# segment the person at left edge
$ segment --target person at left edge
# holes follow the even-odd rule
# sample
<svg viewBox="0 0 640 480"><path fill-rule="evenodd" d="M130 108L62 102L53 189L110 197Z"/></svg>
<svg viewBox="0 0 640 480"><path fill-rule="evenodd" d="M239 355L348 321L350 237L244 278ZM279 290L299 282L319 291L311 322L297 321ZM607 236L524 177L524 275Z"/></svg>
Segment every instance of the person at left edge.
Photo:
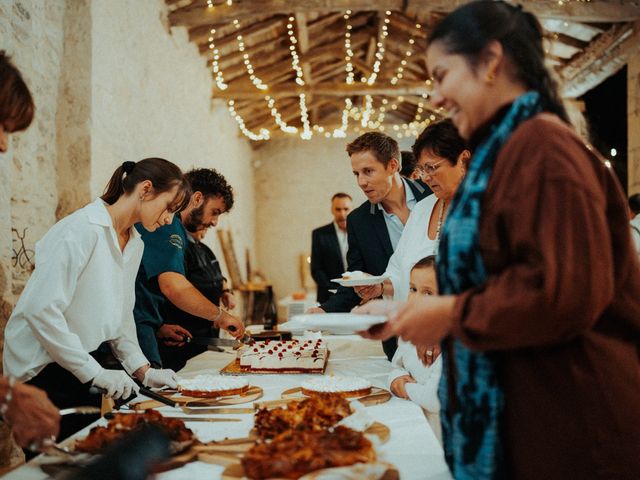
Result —
<svg viewBox="0 0 640 480"><path fill-rule="evenodd" d="M133 224L140 221L150 231L172 222L174 214L185 202L187 185L179 168L165 159L149 158L136 162L125 162L116 169L103 196L55 224L36 245L36 266L5 328L4 373L46 391L53 403L60 408L100 404L100 396L88 393L91 386L103 388L113 398L125 398L139 390L132 376L148 387L176 386L175 372L151 369L136 340L133 316L135 277L142 256L143 244ZM124 371L104 369L91 354L104 342L108 342L115 356L122 364ZM59 439L65 438L94 420L90 415L62 417Z"/></svg>
<svg viewBox="0 0 640 480"><path fill-rule="evenodd" d="M155 366L161 366L162 362L157 335L162 327L161 337L174 341L174 346L183 347L185 338L193 336L189 330L164 318L164 312L168 301L182 311L199 318L210 321L213 327L226 330L238 339L244 334L244 326L241 320L229 314L210 300L187 279L185 268L185 254L188 243L186 227L189 231L196 231L215 226L220 215L226 211L223 200L217 195L210 194L223 177L214 169L196 169L185 174L192 191L187 207L175 216L172 223L155 231L145 232L141 225L137 225L146 246L136 281L136 302L134 313L138 338L141 347L148 360Z"/></svg>

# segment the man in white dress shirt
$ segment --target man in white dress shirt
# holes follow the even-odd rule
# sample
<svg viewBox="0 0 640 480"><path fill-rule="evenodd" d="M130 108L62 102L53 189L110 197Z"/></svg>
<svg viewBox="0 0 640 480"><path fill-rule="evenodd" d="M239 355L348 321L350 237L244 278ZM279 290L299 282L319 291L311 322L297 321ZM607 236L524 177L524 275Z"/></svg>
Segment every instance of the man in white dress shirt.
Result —
<svg viewBox="0 0 640 480"><path fill-rule="evenodd" d="M347 217L352 208L352 198L348 194L340 192L333 195L331 202L331 212L334 218L333 222L313 230L312 235L311 264L311 273L317 285L317 301L321 303L327 300L331 294L329 290L337 289L338 285L330 281L334 278L340 277L343 272L347 270L347 262L346 257L348 248L347 227Z"/></svg>

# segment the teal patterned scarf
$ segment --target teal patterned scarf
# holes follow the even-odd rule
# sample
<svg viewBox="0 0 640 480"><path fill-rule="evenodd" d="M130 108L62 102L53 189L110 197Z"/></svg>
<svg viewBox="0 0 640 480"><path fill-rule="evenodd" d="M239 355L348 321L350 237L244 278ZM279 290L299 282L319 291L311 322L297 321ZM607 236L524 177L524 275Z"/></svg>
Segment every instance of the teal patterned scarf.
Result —
<svg viewBox="0 0 640 480"><path fill-rule="evenodd" d="M504 403L503 394L496 375L495 362L490 354L471 351L459 340L454 339L443 344L443 371L439 391L441 406L445 455L456 480L473 480L506 478L500 434L502 412ZM441 236L437 266L439 290L441 294L457 294L484 283L487 276L479 245L479 227L483 197L493 170L495 160L500 150L519 124L541 111L539 93L530 91L517 98L504 116L493 125L489 134L474 152L465 178L459 187L453 200Z"/></svg>

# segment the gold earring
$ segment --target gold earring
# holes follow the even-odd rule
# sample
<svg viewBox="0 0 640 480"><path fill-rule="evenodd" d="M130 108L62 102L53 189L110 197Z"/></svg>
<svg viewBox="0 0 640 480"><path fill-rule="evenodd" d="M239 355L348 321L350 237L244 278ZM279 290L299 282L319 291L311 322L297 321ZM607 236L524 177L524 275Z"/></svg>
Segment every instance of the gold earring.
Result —
<svg viewBox="0 0 640 480"><path fill-rule="evenodd" d="M494 83L496 77L495 76L495 72L488 72L485 78L485 82L490 85Z"/></svg>

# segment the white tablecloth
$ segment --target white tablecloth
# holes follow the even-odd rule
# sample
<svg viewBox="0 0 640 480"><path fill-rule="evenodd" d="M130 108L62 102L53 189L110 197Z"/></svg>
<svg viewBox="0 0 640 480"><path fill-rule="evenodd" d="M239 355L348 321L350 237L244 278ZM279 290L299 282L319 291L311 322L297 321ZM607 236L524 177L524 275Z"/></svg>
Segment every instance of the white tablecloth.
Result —
<svg viewBox="0 0 640 480"><path fill-rule="evenodd" d="M378 421L388 426L391 432L390 440L377 449L380 459L394 464L399 471L402 479L411 480L418 479L451 480L451 476L445 462L442 449L427 422L420 407L408 401L393 397L389 402L367 408L367 412ZM356 336L326 336L331 352L326 374L354 375L368 379L376 386L383 387L392 365L385 358L379 343L362 339ZM241 422L218 423L188 422L188 426L202 442L247 436L253 425L253 418L251 414L229 416L242 418ZM250 384L262 387L265 393L261 400L279 399L283 390L299 386L301 381L314 375L249 375ZM233 352L228 353L206 352L192 359L179 374L184 377L191 377L203 373L215 374L235 357ZM218 479L224 467L198 462L192 462L181 468L158 475L158 480L199 479ZM31 480L48 478L36 464L43 459L39 458L14 471L5 478ZM158 409L165 415L184 416L169 406ZM83 430L78 436L87 435Z"/></svg>

